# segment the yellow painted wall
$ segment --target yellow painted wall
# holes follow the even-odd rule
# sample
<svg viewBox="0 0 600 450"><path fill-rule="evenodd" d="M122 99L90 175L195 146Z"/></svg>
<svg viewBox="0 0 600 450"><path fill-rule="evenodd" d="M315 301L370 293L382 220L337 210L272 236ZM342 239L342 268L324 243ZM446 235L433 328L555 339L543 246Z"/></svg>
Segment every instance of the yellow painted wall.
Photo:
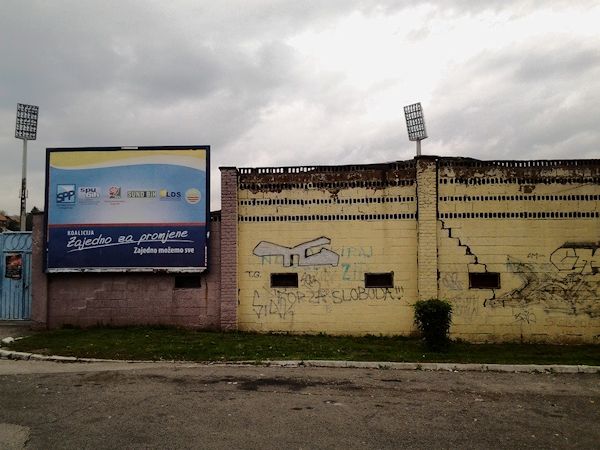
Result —
<svg viewBox="0 0 600 450"><path fill-rule="evenodd" d="M412 329L413 313L411 305L416 298L416 249L415 186L395 186L382 189L348 188L332 193L326 190L312 189L286 189L279 192L253 192L242 188L239 192L239 214L238 275L239 291L238 324L240 330L343 334L399 334ZM307 262L298 256L292 257L292 266L286 267L282 256L258 256L254 254L255 248L263 241L290 248L323 237L327 238L329 243L313 247L312 252L327 248L339 257L335 264ZM364 288L364 272L394 272L394 286L390 288ZM291 272L298 273L299 288L270 288L270 274ZM384 219L384 214L403 214L404 218ZM353 220L352 216L364 214L372 218L364 220ZM326 220L320 219L312 220L313 215L327 216Z"/></svg>
<svg viewBox="0 0 600 450"><path fill-rule="evenodd" d="M487 184L441 183L439 187L438 260L440 297L450 300L454 308L452 336L471 341L507 341L598 342L600 334L600 222L596 216L600 208L600 189L598 183L515 183L508 171L491 170L473 175L485 179L512 178L514 182ZM500 272L501 289L469 289L469 271ZM571 172L553 168L538 175L551 178L572 176ZM440 177L450 179L458 175L452 170L441 170Z"/></svg>
<svg viewBox="0 0 600 450"><path fill-rule="evenodd" d="M522 341L571 342L600 342L600 168L594 162L488 163L455 163L453 159L427 157L416 162L416 183L372 188L351 186L343 180L362 176L356 168L317 173L311 185L303 171L284 173L289 185L277 184L277 172L256 172L238 190L238 285L239 289L238 326L241 330L344 334L410 334L414 331L412 306L417 299L435 294L452 302L454 309L451 336L474 342ZM257 256L257 246L292 248L319 238L327 239L304 255L293 255L288 267L283 256ZM469 272L492 272L500 274L500 289L476 289L469 286ZM364 273L395 272L393 289L365 289ZM298 273L299 288L271 288L270 277L274 273ZM314 254L322 249L338 257L333 265ZM421 210L417 221L417 188L423 198L418 201ZM421 294L416 280L421 279Z"/></svg>

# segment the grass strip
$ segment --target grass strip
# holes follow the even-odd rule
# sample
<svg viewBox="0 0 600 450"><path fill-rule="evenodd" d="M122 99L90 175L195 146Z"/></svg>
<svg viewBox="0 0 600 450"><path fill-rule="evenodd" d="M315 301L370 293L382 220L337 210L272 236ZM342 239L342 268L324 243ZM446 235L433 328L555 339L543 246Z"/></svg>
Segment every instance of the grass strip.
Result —
<svg viewBox="0 0 600 450"><path fill-rule="evenodd" d="M11 350L53 355L115 359L199 361L261 361L286 359L293 360L338 360L361 361L416 362L433 362L507 364L569 364L600 365L600 345L504 344L470 344L462 342L453 342L448 351L441 353L427 351L421 340L404 337L303 335L197 331L166 327L135 327L117 328L99 327L86 329L63 329L37 333L9 344Z"/></svg>

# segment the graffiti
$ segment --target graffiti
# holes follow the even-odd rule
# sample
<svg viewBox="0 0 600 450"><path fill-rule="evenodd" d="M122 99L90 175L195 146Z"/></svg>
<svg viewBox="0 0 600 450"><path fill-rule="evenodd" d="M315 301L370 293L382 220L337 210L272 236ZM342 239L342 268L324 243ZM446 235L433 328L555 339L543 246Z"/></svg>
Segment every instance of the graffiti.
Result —
<svg viewBox="0 0 600 450"><path fill-rule="evenodd" d="M548 264L525 263L514 258L508 257L507 266L508 270L521 278L521 285L499 297L486 300L483 306L525 308L532 305L541 305L546 312L559 312L572 315L585 314L593 318L600 317L600 277L597 273L593 275L580 273L576 271L570 272L548 270Z"/></svg>
<svg viewBox="0 0 600 450"><path fill-rule="evenodd" d="M518 311L514 316L516 322L518 322L522 324L529 324L534 323L536 322L536 318L535 314L527 310L521 310L523 311Z"/></svg>
<svg viewBox="0 0 600 450"><path fill-rule="evenodd" d="M539 253L530 253L527 255L527 259L540 259L544 258L544 255Z"/></svg>
<svg viewBox="0 0 600 450"><path fill-rule="evenodd" d="M338 249L338 253L344 257L361 258L371 258L373 254L373 250L372 246L360 247L354 247L343 247Z"/></svg>
<svg viewBox="0 0 600 450"><path fill-rule="evenodd" d="M244 272L248 277L249 278L259 278L261 277L261 273L258 271L246 271Z"/></svg>
<svg viewBox="0 0 600 450"><path fill-rule="evenodd" d="M460 297L457 301L453 302L453 309L452 311L454 316L459 317L463 320L470 320L476 317L478 309L481 307L478 299L473 299L465 298Z"/></svg>
<svg viewBox="0 0 600 450"><path fill-rule="evenodd" d="M331 245L331 238L322 236L290 247L267 241L260 241L252 251L253 255L260 258L261 265L273 264L285 267L301 267L298 276L298 288L273 288L259 282L269 277L260 269L243 272L249 284L254 284L253 294L250 314L255 315L258 320L268 320L293 322L299 311L303 314L330 314L340 305L355 302L364 302L365 306L373 306L386 302L400 301L404 296L404 288L399 286L391 288L365 288L363 283L367 265L374 252L372 246L347 246L336 248ZM339 287L340 278L344 283Z"/></svg>
<svg viewBox="0 0 600 450"><path fill-rule="evenodd" d="M303 269L303 273L301 277L301 282L303 276L305 279L305 283L313 283L317 281L324 284L331 283L338 280L339 276L339 272L335 269L324 266L314 266Z"/></svg>
<svg viewBox="0 0 600 450"><path fill-rule="evenodd" d="M320 283L317 278L316 274L304 273L301 278L301 285L302 285L309 288L320 288Z"/></svg>
<svg viewBox="0 0 600 450"><path fill-rule="evenodd" d="M261 265L279 264L283 265L283 257L279 256L262 256L261 258L260 256L260 261Z"/></svg>
<svg viewBox="0 0 600 450"><path fill-rule="evenodd" d="M403 298L404 292L403 287L385 288L366 288L361 286L349 288L330 289L321 287L319 281L308 276L302 282L306 289L297 290L293 289L266 289L262 292L255 290L253 296L252 308L258 319L273 316L283 320L292 319L298 304L317 305L324 305L326 312L332 312L332 306L350 302L362 301L377 302L398 301Z"/></svg>
<svg viewBox="0 0 600 450"><path fill-rule="evenodd" d="M330 239L326 237L321 237L310 241L302 243L293 247L287 247L269 242L265 241L261 241L254 249L253 254L260 257L279 256L283 257L283 267L291 267L295 263L299 266L320 266L325 265L338 266L339 255L331 250L322 247L331 243Z"/></svg>
<svg viewBox="0 0 600 450"><path fill-rule="evenodd" d="M367 263L342 263L341 266L342 270L341 279L344 281L353 281L364 282L364 273L367 272Z"/></svg>
<svg viewBox="0 0 600 450"><path fill-rule="evenodd" d="M377 301L397 300L401 299L403 294L403 290L401 287L389 288L366 288L361 286L354 288L337 289L331 290L331 296L335 305L343 302L350 301L379 300Z"/></svg>
<svg viewBox="0 0 600 450"><path fill-rule="evenodd" d="M266 303L261 302L261 297L258 291L254 292L252 307L258 319L259 318L269 315L273 315L277 316L281 319L286 319L289 317L294 315L294 307L298 300L298 294L297 292L274 289Z"/></svg>
<svg viewBox="0 0 600 450"><path fill-rule="evenodd" d="M459 277L459 273L446 273L442 278L442 285L450 290L463 290L463 285Z"/></svg>
<svg viewBox="0 0 600 450"><path fill-rule="evenodd" d="M348 281L346 280L350 280L349 274L348 273L351 266L351 264L347 263L343 263L342 266L343 271L342 275L342 279Z"/></svg>
<svg viewBox="0 0 600 450"><path fill-rule="evenodd" d="M558 248L551 254L550 259L551 263L560 271L576 272L582 274L596 274L600 272L600 242L590 243L578 243L568 242Z"/></svg>

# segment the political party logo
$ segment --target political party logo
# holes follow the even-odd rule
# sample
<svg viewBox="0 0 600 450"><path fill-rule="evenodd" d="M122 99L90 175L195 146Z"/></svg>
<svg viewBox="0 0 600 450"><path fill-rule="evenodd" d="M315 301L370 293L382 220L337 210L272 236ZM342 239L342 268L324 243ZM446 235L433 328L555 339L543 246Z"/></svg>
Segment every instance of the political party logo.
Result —
<svg viewBox="0 0 600 450"><path fill-rule="evenodd" d="M121 199L121 187L119 186L110 186L108 190L108 198L112 200Z"/></svg>
<svg viewBox="0 0 600 450"><path fill-rule="evenodd" d="M79 187L78 192L78 199L81 201L88 201L98 199L100 196L100 189L97 187Z"/></svg>
<svg viewBox="0 0 600 450"><path fill-rule="evenodd" d="M185 196L186 201L190 204L196 204L200 201L201 195L201 194L199 190L194 188L191 188L186 191Z"/></svg>
<svg viewBox="0 0 600 450"><path fill-rule="evenodd" d="M156 191L152 190L131 190L127 192L127 197L131 199L145 199L156 198Z"/></svg>
<svg viewBox="0 0 600 450"><path fill-rule="evenodd" d="M75 185L73 184L58 184L57 187L56 198L56 202L60 204L71 204L75 203L76 194Z"/></svg>
<svg viewBox="0 0 600 450"><path fill-rule="evenodd" d="M182 193L178 191L173 191L166 189L160 189L159 194L160 200L172 201L176 201L181 200L182 196Z"/></svg>

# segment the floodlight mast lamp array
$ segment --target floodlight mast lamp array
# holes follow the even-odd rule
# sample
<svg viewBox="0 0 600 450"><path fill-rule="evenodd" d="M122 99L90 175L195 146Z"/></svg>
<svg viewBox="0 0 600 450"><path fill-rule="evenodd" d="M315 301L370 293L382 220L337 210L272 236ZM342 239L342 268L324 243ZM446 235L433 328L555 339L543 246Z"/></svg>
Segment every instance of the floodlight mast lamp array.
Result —
<svg viewBox="0 0 600 450"><path fill-rule="evenodd" d="M26 180L27 164L27 140L36 140L37 134L37 126L39 111L39 106L29 105L18 103L17 110L15 134L15 138L23 140L22 169L22 177L20 198L21 202L20 207L20 231L26 231L26 208L27 186Z"/></svg>
<svg viewBox="0 0 600 450"><path fill-rule="evenodd" d="M408 134L410 141L416 141L416 148L417 156L421 156L421 140L428 138L423 114L423 110L420 103L415 103L404 107L405 116Z"/></svg>

